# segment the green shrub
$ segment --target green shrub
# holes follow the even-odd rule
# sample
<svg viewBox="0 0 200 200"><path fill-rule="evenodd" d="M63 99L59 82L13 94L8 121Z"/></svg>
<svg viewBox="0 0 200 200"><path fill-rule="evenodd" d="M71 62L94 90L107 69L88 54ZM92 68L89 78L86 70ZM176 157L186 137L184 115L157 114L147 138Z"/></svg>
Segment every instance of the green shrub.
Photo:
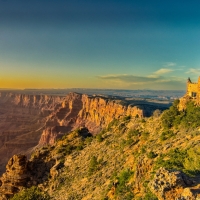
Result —
<svg viewBox="0 0 200 200"><path fill-rule="evenodd" d="M41 192L42 191L38 188L34 186L33 187L23 190L16 194L14 196L11 200L49 200L50 198L48 194L46 192L45 194Z"/></svg>
<svg viewBox="0 0 200 200"><path fill-rule="evenodd" d="M90 144L92 142L93 138L94 137L87 137L85 140L86 145L87 144Z"/></svg>
<svg viewBox="0 0 200 200"><path fill-rule="evenodd" d="M141 154L142 154L146 153L146 148L147 147L143 146L141 148Z"/></svg>
<svg viewBox="0 0 200 200"><path fill-rule="evenodd" d="M163 154L157 159L156 164L156 168L163 167L170 170L170 169L174 169L183 171L189 175L193 175L200 174L200 151L198 147L194 147L187 150L182 150L178 149L170 150L167 154Z"/></svg>
<svg viewBox="0 0 200 200"><path fill-rule="evenodd" d="M147 191L145 195L142 200L158 200L158 199L147 187Z"/></svg>
<svg viewBox="0 0 200 200"><path fill-rule="evenodd" d="M102 135L106 133L106 129L105 128L101 130L100 134L102 134Z"/></svg>
<svg viewBox="0 0 200 200"><path fill-rule="evenodd" d="M130 138L134 136L140 136L140 131L136 129L131 129L129 130L127 135L129 135L126 137Z"/></svg>
<svg viewBox="0 0 200 200"><path fill-rule="evenodd" d="M172 137L173 135L174 137L174 135L173 131L169 130L162 132L161 137L160 135L160 140L163 141L168 139Z"/></svg>
<svg viewBox="0 0 200 200"><path fill-rule="evenodd" d="M168 129L172 127L173 125L174 119L175 121L176 116L180 115L179 114L178 108L179 100L175 100L173 104L168 110L164 111L161 118L163 127Z"/></svg>
<svg viewBox="0 0 200 200"><path fill-rule="evenodd" d="M130 179L133 174L134 173L130 170L129 169L122 171L117 178L118 182L116 188L116 195L118 198L123 197L123 199L132 199L134 196L131 189L132 189L130 185L128 185L128 183Z"/></svg>
<svg viewBox="0 0 200 200"><path fill-rule="evenodd" d="M142 139L146 140L147 139L148 139L150 133L146 131L141 133Z"/></svg>
<svg viewBox="0 0 200 200"><path fill-rule="evenodd" d="M161 154L159 158L158 158L156 162L156 166L157 168L162 167L164 167L169 170L173 169L180 170L184 170L184 163L185 159L187 156L187 151L185 150L181 150L177 148L175 149L173 149L169 151L169 152L165 154Z"/></svg>
<svg viewBox="0 0 200 200"><path fill-rule="evenodd" d="M89 172L88 170L89 174L90 175L97 170L99 162L98 162L96 157L95 156L91 156L93 157L90 159L89 168Z"/></svg>
<svg viewBox="0 0 200 200"><path fill-rule="evenodd" d="M157 157L157 154L152 151L150 151L147 156L148 158L152 159Z"/></svg>
<svg viewBox="0 0 200 200"><path fill-rule="evenodd" d="M96 138L98 142L101 142L105 139L103 138L101 133L99 133L96 137Z"/></svg>
<svg viewBox="0 0 200 200"><path fill-rule="evenodd" d="M72 151L73 150L73 146L69 145L68 144L65 148L65 155L69 155Z"/></svg>
<svg viewBox="0 0 200 200"><path fill-rule="evenodd" d="M82 150L84 147L84 142L82 141L77 145L76 150Z"/></svg>
<svg viewBox="0 0 200 200"><path fill-rule="evenodd" d="M186 170L189 174L199 174L200 172L200 149L196 147L194 148L190 148L192 149L187 150L187 156L184 161L184 166Z"/></svg>
<svg viewBox="0 0 200 200"><path fill-rule="evenodd" d="M118 127L121 131L122 130L126 127L125 123L121 123Z"/></svg>
<svg viewBox="0 0 200 200"><path fill-rule="evenodd" d="M180 111L178 110L178 106L179 100L175 100L173 104L168 110L164 111L162 116L161 118L163 127L168 129L173 127L177 127L176 128L181 125L182 126L188 128L190 127L195 128L199 126L200 126L200 119L199 121L200 115L200 107L194 105L194 102L191 101L187 103L186 108L184 111Z"/></svg>
<svg viewBox="0 0 200 200"><path fill-rule="evenodd" d="M109 131L111 131L113 126L115 126L119 125L119 120L115 119L114 119L108 124L107 129Z"/></svg>
<svg viewBox="0 0 200 200"><path fill-rule="evenodd" d="M129 116L125 116L123 119L123 121L130 121L131 117L130 114Z"/></svg>
<svg viewBox="0 0 200 200"><path fill-rule="evenodd" d="M200 115L200 107L195 106L193 102L189 102L187 105L186 109L182 118L181 124L185 126L186 127L191 127L195 128L199 126L200 126L200 119L199 121Z"/></svg>

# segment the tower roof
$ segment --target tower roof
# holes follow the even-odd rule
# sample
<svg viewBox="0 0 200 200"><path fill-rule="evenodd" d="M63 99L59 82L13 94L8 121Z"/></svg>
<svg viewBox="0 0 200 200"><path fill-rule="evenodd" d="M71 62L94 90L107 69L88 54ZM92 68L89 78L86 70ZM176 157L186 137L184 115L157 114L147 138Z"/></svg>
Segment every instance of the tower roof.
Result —
<svg viewBox="0 0 200 200"><path fill-rule="evenodd" d="M189 76L187 82L190 82L191 84L191 80Z"/></svg>

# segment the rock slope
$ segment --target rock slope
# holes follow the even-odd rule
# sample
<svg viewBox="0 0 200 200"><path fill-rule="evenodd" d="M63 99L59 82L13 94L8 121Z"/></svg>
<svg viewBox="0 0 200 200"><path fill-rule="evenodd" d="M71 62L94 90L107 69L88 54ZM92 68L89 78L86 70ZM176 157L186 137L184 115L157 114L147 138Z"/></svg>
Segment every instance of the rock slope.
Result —
<svg viewBox="0 0 200 200"><path fill-rule="evenodd" d="M173 129L174 133L170 137L163 139L162 135L164 131L160 117L156 116L148 118L126 117L115 120L108 124L97 136L91 136L86 128L82 128L66 134L52 145L48 145L36 150L32 155L30 159L22 162L17 161L21 156L16 156L9 161L6 172L1 179L0 193L8 198L23 188L34 186L38 186L43 191L48 192L52 199L59 200L67 200L71 199L82 200L94 200L105 199L109 200L124 199L143 200L141 199L162 200L177 200L198 199L200 195L200 178L198 174L198 170L200 165L198 161L200 157L198 153L200 137L198 128L186 129ZM23 177L26 178L29 173L29 179L23 186L16 184L23 181ZM192 173L191 166L196 167L192 177L187 173ZM19 181L10 177L14 172ZM11 190L7 185L16 185L15 189ZM21 170L17 170L22 168L24 172L22 172L18 175ZM189 159L190 166L186 165Z"/></svg>

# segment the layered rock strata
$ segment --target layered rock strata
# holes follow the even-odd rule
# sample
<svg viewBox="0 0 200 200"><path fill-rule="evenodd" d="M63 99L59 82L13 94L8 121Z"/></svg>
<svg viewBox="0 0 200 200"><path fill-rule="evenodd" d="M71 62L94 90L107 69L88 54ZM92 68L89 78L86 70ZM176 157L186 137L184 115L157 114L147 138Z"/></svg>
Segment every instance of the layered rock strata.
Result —
<svg viewBox="0 0 200 200"><path fill-rule="evenodd" d="M37 145L53 144L56 140L66 133L77 128L85 127L93 134L97 134L101 129L105 127L114 119L118 119L127 116L135 116L142 117L144 112L144 111L137 106L124 105L121 100L114 100L104 97L83 95L76 93L70 93L65 97L41 95L15 94L4 92L0 92L0 174L2 173L6 163L11 156L15 154L22 153L28 154Z"/></svg>
<svg viewBox="0 0 200 200"><path fill-rule="evenodd" d="M121 101L117 100L112 100L100 97L91 97L87 95L83 95L75 93L70 93L63 101L60 107L55 110L52 114L48 116L46 123L46 127L44 130L39 143L40 145L49 144L53 144L57 138L61 136L65 133L80 127L87 127L91 134L97 134L102 128L106 126L114 119L118 119L126 116L130 116L135 117L135 116L142 117L144 112L136 106L132 107L133 106L124 106Z"/></svg>
<svg viewBox="0 0 200 200"><path fill-rule="evenodd" d="M5 92L1 92L0 95L0 174L5 171L5 165L10 157L15 154L22 153L26 153L30 152L33 147L37 145L42 133L45 124L46 118L54 109L62 103L63 97L52 96L38 95L30 95L9 93Z"/></svg>

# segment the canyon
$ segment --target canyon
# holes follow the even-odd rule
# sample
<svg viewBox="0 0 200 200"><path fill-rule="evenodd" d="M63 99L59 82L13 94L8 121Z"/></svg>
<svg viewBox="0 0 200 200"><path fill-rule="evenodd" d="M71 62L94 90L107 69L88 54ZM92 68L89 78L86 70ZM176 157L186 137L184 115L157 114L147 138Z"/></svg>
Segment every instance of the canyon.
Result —
<svg viewBox="0 0 200 200"><path fill-rule="evenodd" d="M166 109L169 105L162 102L147 102L138 100L126 100L122 98L110 97L94 95L90 95L75 93L70 93L65 96L33 94L21 94L18 92L7 92L2 91L0 94L0 175L5 171L5 166L10 157L16 154L22 153L29 156L32 151L47 144L52 144L66 133L81 127L86 127L91 134L94 135L100 132L102 128L106 127L113 119L119 119L128 116L141 118L152 114L155 109Z"/></svg>
<svg viewBox="0 0 200 200"><path fill-rule="evenodd" d="M89 95L77 93L70 93L65 96L1 93L0 103L1 123L1 157L0 196L0 200L17 200L36 195L33 199L39 199L38 195L43 199L67 200L72 199L97 200L101 199L108 200L124 199L129 200L177 200L198 199L200 195L200 156L199 147L200 135L198 119L199 108L191 100L184 111L179 110L181 102L178 98L168 110L169 104L155 100L97 95Z"/></svg>

